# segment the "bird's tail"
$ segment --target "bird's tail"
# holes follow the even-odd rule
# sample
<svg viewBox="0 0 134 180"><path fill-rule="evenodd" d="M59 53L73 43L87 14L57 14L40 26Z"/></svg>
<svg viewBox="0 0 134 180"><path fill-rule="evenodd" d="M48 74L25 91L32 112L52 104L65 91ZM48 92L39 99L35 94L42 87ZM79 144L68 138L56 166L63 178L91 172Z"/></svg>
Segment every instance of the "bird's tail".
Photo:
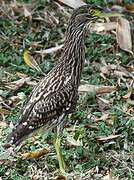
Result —
<svg viewBox="0 0 134 180"><path fill-rule="evenodd" d="M30 134L31 134L33 130L29 128L29 127L25 121L24 123L20 123L13 129L11 134L9 134L8 138L7 136L7 141L11 144L13 144L17 146Z"/></svg>

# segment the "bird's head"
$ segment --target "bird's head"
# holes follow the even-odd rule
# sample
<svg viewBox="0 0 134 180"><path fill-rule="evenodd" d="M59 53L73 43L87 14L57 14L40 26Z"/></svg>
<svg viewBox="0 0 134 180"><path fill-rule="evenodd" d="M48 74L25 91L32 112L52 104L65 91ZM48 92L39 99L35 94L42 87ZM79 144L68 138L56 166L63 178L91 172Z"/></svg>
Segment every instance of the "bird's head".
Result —
<svg viewBox="0 0 134 180"><path fill-rule="evenodd" d="M74 10L73 15L72 13L71 21L77 24L84 23L93 22L97 20L98 19L103 19L109 17L116 17L121 16L121 14L114 12L109 12L106 10L102 8L97 6L85 5L83 6L82 6Z"/></svg>

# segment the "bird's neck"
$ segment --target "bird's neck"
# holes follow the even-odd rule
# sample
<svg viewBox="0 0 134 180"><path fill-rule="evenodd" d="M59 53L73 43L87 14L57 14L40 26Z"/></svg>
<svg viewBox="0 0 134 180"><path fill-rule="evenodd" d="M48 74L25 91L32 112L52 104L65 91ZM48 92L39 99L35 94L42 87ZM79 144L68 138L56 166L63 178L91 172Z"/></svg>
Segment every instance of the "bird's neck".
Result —
<svg viewBox="0 0 134 180"><path fill-rule="evenodd" d="M81 27L72 28L75 30L68 29L67 33L66 34L66 38L64 48L63 59L65 67L64 65L64 67L66 72L71 78L75 83L75 84L79 85L81 74L83 68L85 57L84 39L85 38L86 28L81 26Z"/></svg>

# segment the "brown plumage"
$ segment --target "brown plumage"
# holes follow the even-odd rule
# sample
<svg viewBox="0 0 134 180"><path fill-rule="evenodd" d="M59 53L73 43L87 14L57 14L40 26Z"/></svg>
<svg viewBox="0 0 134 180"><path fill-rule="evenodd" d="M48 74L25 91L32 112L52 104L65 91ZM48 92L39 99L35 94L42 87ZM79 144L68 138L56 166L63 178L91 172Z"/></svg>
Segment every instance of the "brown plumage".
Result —
<svg viewBox="0 0 134 180"><path fill-rule="evenodd" d="M23 139L25 137L41 127L43 127L46 129L52 128L58 126L63 122L66 115L73 112L75 109L78 97L78 88L80 81L81 73L83 68L85 56L84 47L84 39L86 32L88 26L87 25L94 20L98 19L101 12L100 8L96 8L86 5L74 10L74 11L70 19L68 27L66 33L66 37L62 56L56 66L38 83L31 93L30 97L28 99L26 104L23 108L19 124L15 128L11 134L7 139L12 143L18 145Z"/></svg>

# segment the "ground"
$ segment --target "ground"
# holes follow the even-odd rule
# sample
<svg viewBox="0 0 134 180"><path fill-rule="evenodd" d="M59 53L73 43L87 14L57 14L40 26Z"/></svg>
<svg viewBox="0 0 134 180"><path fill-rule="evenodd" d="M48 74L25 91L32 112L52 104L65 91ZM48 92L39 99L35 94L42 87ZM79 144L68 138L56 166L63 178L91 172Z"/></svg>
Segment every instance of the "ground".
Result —
<svg viewBox="0 0 134 180"><path fill-rule="evenodd" d="M134 149L133 145L134 129L134 91L133 85L134 81L133 77L134 68L133 55L120 49L117 43L115 33L111 32L92 33L88 33L86 40L86 60L81 80L81 85L94 85L95 88L102 88L91 92L80 92L76 110L73 114L68 117L68 122L62 133L61 147L66 165L67 179L88 179L103 180L109 179L130 180L134 179ZM56 47L64 43L65 36L64 36L70 14L72 10L64 5L49 1L23 1L2 1L1 9L0 32L0 64L1 68L0 75L0 151L0 179L7 180L50 179L60 178L59 173L58 164L53 143L54 141L54 132L44 133L39 133L35 136L29 139L20 148L15 148L13 153L11 147L7 150L3 146L6 142L6 137L11 131L13 124L17 123L19 118L22 105L30 93L34 85L43 77L45 73L49 72L58 60L62 52L62 49L44 55L41 50ZM36 159L36 158L25 159L23 155L27 152L41 149L43 148L50 149L49 153ZM34 58L31 64L38 63L37 69L23 61L23 54L26 48ZM133 30L133 17L127 14L126 17L129 21ZM90 1L94 4L105 5L105 1Z"/></svg>

